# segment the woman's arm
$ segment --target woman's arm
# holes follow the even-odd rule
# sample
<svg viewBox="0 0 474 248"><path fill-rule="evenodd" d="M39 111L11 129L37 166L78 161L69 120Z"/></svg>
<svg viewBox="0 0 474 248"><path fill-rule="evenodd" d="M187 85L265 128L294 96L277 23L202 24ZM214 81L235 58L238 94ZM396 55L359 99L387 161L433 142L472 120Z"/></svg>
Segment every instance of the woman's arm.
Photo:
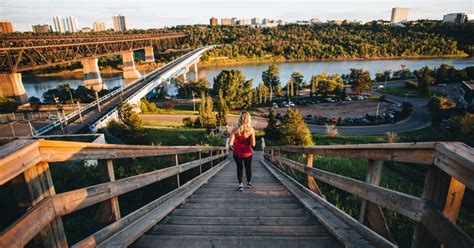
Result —
<svg viewBox="0 0 474 248"><path fill-rule="evenodd" d="M233 149L235 137L235 129L232 129L230 133L230 135L229 139L228 144L231 149Z"/></svg>
<svg viewBox="0 0 474 248"><path fill-rule="evenodd" d="M256 143L255 130L256 129L252 128L251 139L251 146L254 147L256 146Z"/></svg>

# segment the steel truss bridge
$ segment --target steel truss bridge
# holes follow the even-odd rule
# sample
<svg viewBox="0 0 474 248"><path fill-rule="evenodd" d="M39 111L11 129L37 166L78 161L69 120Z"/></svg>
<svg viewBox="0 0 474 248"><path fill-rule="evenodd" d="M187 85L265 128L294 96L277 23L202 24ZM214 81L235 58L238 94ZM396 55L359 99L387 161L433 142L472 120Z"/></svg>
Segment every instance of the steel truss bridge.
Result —
<svg viewBox="0 0 474 248"><path fill-rule="evenodd" d="M158 47L158 52L177 47L185 36L185 33L153 33L155 34L111 35L84 35L62 36L6 36L0 37L0 72L9 73L19 72L43 68L78 61L82 59L100 57L110 55L117 54L123 51L131 51L153 46Z"/></svg>

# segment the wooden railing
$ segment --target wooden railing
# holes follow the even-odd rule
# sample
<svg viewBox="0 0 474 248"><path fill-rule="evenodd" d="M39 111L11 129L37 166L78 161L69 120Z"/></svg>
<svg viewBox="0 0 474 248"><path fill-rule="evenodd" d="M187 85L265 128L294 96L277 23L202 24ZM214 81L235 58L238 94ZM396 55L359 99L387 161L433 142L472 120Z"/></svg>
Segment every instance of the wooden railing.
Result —
<svg viewBox="0 0 474 248"><path fill-rule="evenodd" d="M145 146L98 144L72 142L37 140L17 140L0 148L0 187L8 184L12 186L18 200L18 208L24 213L22 217L1 232L0 237L0 247L22 247L32 240L45 247L64 247L68 246L61 217L101 202L98 215L104 222L113 221L110 225L79 243L78 246L92 246L98 244L134 221L142 217L161 204L172 197L172 193L188 186L194 179L184 185L180 184L180 173L199 167L200 177L205 176L202 169L203 164L216 165L226 157L225 147L192 146L187 147ZM103 183L62 193L56 195L48 163L68 161L74 160L100 160L98 165L101 169ZM170 193L121 219L117 197L124 194L162 180L176 175L178 188ZM113 165L113 159L147 157L152 156L171 156L172 164L168 167L142 174L121 179L115 180ZM180 154L191 154L197 154L199 159L193 161L180 164L178 159ZM201 157L203 153L211 154L205 158ZM176 203L169 206L170 212Z"/></svg>
<svg viewBox="0 0 474 248"><path fill-rule="evenodd" d="M394 211L417 222L412 241L412 247L438 247L442 244L446 247L474 247L474 241L455 224L460 209L466 185L469 189L474 190L474 149L462 143L452 142L432 142L426 143L367 144L363 145L337 145L302 147L293 146L265 147L265 157L267 161L290 174L295 170L305 174L307 187L323 200L323 193L318 186L317 181L323 182L334 187L352 194L362 199L359 221L366 224L373 230L388 240L393 240L380 207L384 207ZM425 181L424 189L421 198L391 190L379 186L384 161L394 161L398 162L429 165ZM362 159L368 159L368 170L365 182L321 170L313 167L313 155ZM297 153L306 155L306 164L299 163L282 156L282 153ZM349 225L352 220L347 220Z"/></svg>

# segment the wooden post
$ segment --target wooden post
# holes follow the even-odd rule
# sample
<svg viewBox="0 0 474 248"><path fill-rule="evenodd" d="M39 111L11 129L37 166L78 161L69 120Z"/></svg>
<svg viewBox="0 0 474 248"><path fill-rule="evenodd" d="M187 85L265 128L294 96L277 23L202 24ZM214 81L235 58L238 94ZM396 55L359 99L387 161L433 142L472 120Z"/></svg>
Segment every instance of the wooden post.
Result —
<svg viewBox="0 0 474 248"><path fill-rule="evenodd" d="M109 200L102 202L97 212L95 217L95 221L98 226L102 226L104 223L107 224L120 219L121 217L120 209L118 199L117 197L114 197ZM115 181L114 169L112 160L99 160L98 166L101 176L101 182L109 182Z"/></svg>
<svg viewBox="0 0 474 248"><path fill-rule="evenodd" d="M316 182L312 176L306 175L306 184L309 189L317 194L322 197L324 197L319 187ZM313 154L308 154L310 153L306 154L306 166L310 168L313 168L313 164L314 158Z"/></svg>
<svg viewBox="0 0 474 248"><path fill-rule="evenodd" d="M376 204L363 200L361 206L359 218L359 221L371 227L371 229L378 233L391 242L395 241L386 223L386 220L380 207ZM368 160L368 171L366 177L366 183L375 185L379 185L381 178L383 166L383 161Z"/></svg>
<svg viewBox="0 0 474 248"><path fill-rule="evenodd" d="M178 166L179 164L178 158L178 154L175 154L171 155L171 160L172 166ZM176 175L177 179L177 187L180 187L180 175L179 173Z"/></svg>
<svg viewBox="0 0 474 248"><path fill-rule="evenodd" d="M201 151L199 151L198 156L199 160L203 159L202 158L202 154ZM202 164L200 164L199 167L199 173L202 174Z"/></svg>
<svg viewBox="0 0 474 248"><path fill-rule="evenodd" d="M212 168L214 163L212 159L210 162L211 169ZM210 151L210 157L214 156L213 155L213 151Z"/></svg>
<svg viewBox="0 0 474 248"><path fill-rule="evenodd" d="M41 162L36 165L31 167L15 178L11 180L11 184L15 193L14 196L16 198L20 212L25 213L30 208L36 205L46 197L55 195L55 189L53 184L49 167L49 163ZM35 237L32 241L32 246L39 247L68 247L67 240L61 218L59 217L54 220Z"/></svg>
<svg viewBox="0 0 474 248"><path fill-rule="evenodd" d="M438 167L432 166L428 170L422 195L422 198L428 201L435 207L441 210L449 220L455 223L460 209L465 189L465 185L464 185L441 170ZM440 243L420 221L416 226L412 241L412 247L441 247Z"/></svg>

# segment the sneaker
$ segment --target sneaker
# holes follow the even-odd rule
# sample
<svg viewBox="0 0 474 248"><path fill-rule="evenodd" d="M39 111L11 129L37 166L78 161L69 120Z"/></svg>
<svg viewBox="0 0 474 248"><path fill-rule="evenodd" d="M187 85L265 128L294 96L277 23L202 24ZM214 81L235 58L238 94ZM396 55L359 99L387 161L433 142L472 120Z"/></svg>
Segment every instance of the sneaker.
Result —
<svg viewBox="0 0 474 248"><path fill-rule="evenodd" d="M247 188L252 188L252 186L251 182L248 182L247 184Z"/></svg>
<svg viewBox="0 0 474 248"><path fill-rule="evenodd" d="M239 185L238 189L241 193L243 190L243 185Z"/></svg>

